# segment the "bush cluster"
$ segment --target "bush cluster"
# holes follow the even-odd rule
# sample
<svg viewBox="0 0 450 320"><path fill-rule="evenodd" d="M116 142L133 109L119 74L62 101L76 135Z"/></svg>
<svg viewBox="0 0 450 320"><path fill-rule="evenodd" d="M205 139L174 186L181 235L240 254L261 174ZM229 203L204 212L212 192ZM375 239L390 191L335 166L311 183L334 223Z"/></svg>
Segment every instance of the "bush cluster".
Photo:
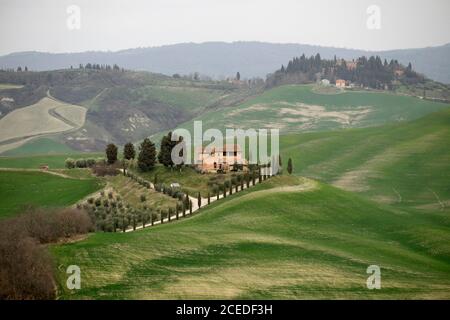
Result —
<svg viewBox="0 0 450 320"><path fill-rule="evenodd" d="M14 218L0 221L0 299L55 299L53 268L54 263L46 248L42 244L52 243L62 239L89 232L93 230L93 225L91 219L85 211L76 209L56 209L50 210L27 208L24 213Z"/></svg>
<svg viewBox="0 0 450 320"><path fill-rule="evenodd" d="M102 159L87 158L87 159L82 158L78 159L66 158L65 163L66 168L70 169L77 168L90 168L94 167L97 163L101 163Z"/></svg>
<svg viewBox="0 0 450 320"><path fill-rule="evenodd" d="M92 171L95 175L100 176L113 176L118 174L119 173L119 169L118 168L119 164L115 163L110 165L104 162L102 163L97 163L92 167Z"/></svg>

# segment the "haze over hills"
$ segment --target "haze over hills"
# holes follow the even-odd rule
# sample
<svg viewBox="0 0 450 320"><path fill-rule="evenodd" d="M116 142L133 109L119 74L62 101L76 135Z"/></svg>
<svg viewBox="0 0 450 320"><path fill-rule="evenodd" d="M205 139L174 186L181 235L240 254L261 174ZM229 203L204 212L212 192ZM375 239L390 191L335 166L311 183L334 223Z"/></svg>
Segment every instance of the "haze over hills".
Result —
<svg viewBox="0 0 450 320"><path fill-rule="evenodd" d="M299 44L279 44L259 42L208 42L199 44L193 43L185 43L155 47L130 49L114 52L49 53L37 52L23 52L10 54L0 57L0 68L15 68L26 65L29 69L39 71L61 69L86 63L117 64L125 68L133 70L144 70L171 75L175 73L186 74L195 72L217 78L234 76L238 70L244 78L263 77L277 69L295 56L299 56L303 53L308 56L318 53L324 58L331 59L335 55L340 58L351 59L362 56L379 55L384 59L396 59L401 63L406 65L411 62L415 70L436 81L450 84L450 44L434 47L373 52L362 50Z"/></svg>

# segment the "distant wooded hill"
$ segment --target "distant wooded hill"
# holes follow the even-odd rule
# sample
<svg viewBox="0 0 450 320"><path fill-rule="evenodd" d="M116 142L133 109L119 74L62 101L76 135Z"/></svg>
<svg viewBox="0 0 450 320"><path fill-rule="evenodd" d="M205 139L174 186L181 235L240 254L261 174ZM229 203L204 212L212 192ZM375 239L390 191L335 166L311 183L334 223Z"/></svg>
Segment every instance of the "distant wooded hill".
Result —
<svg viewBox="0 0 450 320"><path fill-rule="evenodd" d="M401 85L416 85L425 83L425 77L413 71L411 62L405 67L396 60L384 61L378 56L372 56L368 58L364 56L355 60L347 61L335 58L330 60L322 59L319 53L308 58L304 55L290 60L288 64L267 77L267 86L271 87L284 84L299 84L308 83L324 79L334 82L342 81L348 84L376 89L388 89L392 90Z"/></svg>
<svg viewBox="0 0 450 320"><path fill-rule="evenodd" d="M108 64L112 65L117 64L127 69L136 70L144 70L171 75L176 73L181 74L188 74L196 72L217 78L234 76L239 71L243 78L264 77L269 73L280 68L282 64L303 53L308 56L318 53L325 59L331 59L335 56L348 60L355 59L361 56L379 55L382 59L395 60L404 65L411 63L416 71L423 74L429 78L444 83L450 83L450 44L436 47L373 52L359 50L296 44L278 44L254 42L236 42L232 43L216 42L210 42L199 44L187 43L148 48L131 49L114 52L90 52L57 54L36 52L24 52L11 54L0 57L0 68L14 68L27 66L31 70L50 70L61 69L88 63Z"/></svg>

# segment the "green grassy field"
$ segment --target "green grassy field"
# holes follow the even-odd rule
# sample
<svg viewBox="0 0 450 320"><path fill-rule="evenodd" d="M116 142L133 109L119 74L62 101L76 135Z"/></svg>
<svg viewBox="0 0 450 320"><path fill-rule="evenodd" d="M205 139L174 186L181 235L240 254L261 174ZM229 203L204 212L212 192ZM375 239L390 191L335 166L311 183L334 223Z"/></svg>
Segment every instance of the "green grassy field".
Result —
<svg viewBox="0 0 450 320"><path fill-rule="evenodd" d="M411 97L378 92L361 92L353 91L321 94L317 92L317 87L310 85L288 85L274 88L240 105L204 114L194 119L203 121L203 130L210 128L217 128L222 130L226 128L279 128L281 134L317 131L324 131L348 128L375 126L393 122L397 123L415 119L436 111L448 108L449 104L436 103ZM177 126L191 130L194 122L190 121ZM154 136L159 140L161 135Z"/></svg>
<svg viewBox="0 0 450 320"><path fill-rule="evenodd" d="M142 100L157 100L177 107L190 113L195 113L216 102L227 93L225 90L212 90L209 88L203 88L175 86L147 86L139 88L134 91L134 94Z"/></svg>
<svg viewBox="0 0 450 320"><path fill-rule="evenodd" d="M342 130L341 131L282 136L281 141L281 152L285 163L290 156L293 160L295 173L334 184L345 189L358 192L378 201L399 206L408 206L450 212L450 108L408 123L394 124L371 128Z"/></svg>
<svg viewBox="0 0 450 320"><path fill-rule="evenodd" d="M40 165L45 164L49 165L50 169L61 169L65 168L65 160L68 158L78 159L81 158L91 158L104 157L104 153L70 153L66 154L42 155L24 156L0 157L0 168L17 168L38 169Z"/></svg>
<svg viewBox="0 0 450 320"><path fill-rule="evenodd" d="M5 152L0 156L26 156L35 155L58 154L68 154L76 152L69 147L53 139L47 138L38 138L30 141L17 148Z"/></svg>
<svg viewBox="0 0 450 320"><path fill-rule="evenodd" d="M391 299L450 298L450 220L443 214L425 214L412 210L395 209L367 200L360 196L309 180L293 177L276 177L253 188L217 202L192 217L176 222L127 234L97 233L82 241L52 247L58 269L60 297L64 299L142 299L285 298L289 299L318 298ZM82 273L82 290L69 292L65 287L67 265L79 265ZM366 285L366 267L374 264L381 267L382 290L367 290Z"/></svg>
<svg viewBox="0 0 450 320"><path fill-rule="evenodd" d="M95 179L85 180L81 180L64 178L46 173L37 172L15 171L0 171L0 218L10 217L20 212L23 206L30 205L45 207L51 207L68 206L74 204L80 199L94 192L100 188L100 184Z"/></svg>

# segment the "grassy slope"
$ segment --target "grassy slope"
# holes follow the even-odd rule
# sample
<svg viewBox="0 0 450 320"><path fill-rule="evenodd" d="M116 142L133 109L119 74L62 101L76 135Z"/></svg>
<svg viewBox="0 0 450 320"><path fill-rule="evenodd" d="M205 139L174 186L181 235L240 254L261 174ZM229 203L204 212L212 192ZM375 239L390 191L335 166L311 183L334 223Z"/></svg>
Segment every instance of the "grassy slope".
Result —
<svg viewBox="0 0 450 320"><path fill-rule="evenodd" d="M0 218L11 216L19 212L24 205L33 205L47 207L67 206L74 204L80 199L100 188L95 179L85 180L70 179L39 172L10 172L2 171L0 174Z"/></svg>
<svg viewBox="0 0 450 320"><path fill-rule="evenodd" d="M0 157L0 168L26 168L37 169L40 165L44 164L48 164L51 169L61 169L65 168L65 160L68 158L78 159L79 158L89 158L104 157L104 154L96 153L79 153L77 154L66 154L44 155L27 156L7 157Z"/></svg>
<svg viewBox="0 0 450 320"><path fill-rule="evenodd" d="M20 156L25 155L52 154L73 153L74 151L69 147L53 139L47 138L37 138L39 139L34 139L28 142L17 148L2 153L2 156Z"/></svg>
<svg viewBox="0 0 450 320"><path fill-rule="evenodd" d="M428 206L435 209L441 209L438 199L442 202L447 201L446 211L449 211L450 189L450 108L412 122L372 128L343 130L334 132L314 133L285 136L281 138L281 145L283 158L286 163L289 156L293 159L295 173L333 183L348 190L357 191L369 196L374 199L398 205L419 206Z"/></svg>
<svg viewBox="0 0 450 320"><path fill-rule="evenodd" d="M57 259L62 298L245 298L449 298L450 279L449 220L441 215L425 215L412 211L393 210L350 193L332 187L290 177L279 177L219 202L186 220L127 234L97 233L80 242L55 246L51 248ZM72 264L80 265L82 272L82 290L68 293L64 286L66 279L65 268ZM366 289L366 268L373 264L380 265L382 272L382 290L372 291ZM297 190L296 183L310 191ZM291 184L290 188L278 189Z"/></svg>
<svg viewBox="0 0 450 320"><path fill-rule="evenodd" d="M143 100L157 100L177 107L190 113L195 113L216 101L221 97L226 94L226 90L213 90L206 88L185 87L169 86L147 86L135 90L135 94Z"/></svg>
<svg viewBox="0 0 450 320"><path fill-rule="evenodd" d="M448 105L426 101L416 98L385 93L373 92L348 92L333 94L319 94L312 85L288 85L274 88L238 106L203 114L194 120L203 120L203 129L212 128L222 129L231 127L244 128L280 128L280 133L285 134L289 132L320 131L343 128L375 126L391 122L405 121L419 118L429 113L449 107ZM368 107L372 110L366 116L359 120L351 115L349 123L338 123L331 112L357 112L362 108ZM314 106L323 106L326 112L319 116L314 111L307 116L294 113L305 110L295 104L299 103ZM192 130L193 122L189 120L178 127ZM292 113L279 113L284 108L291 109ZM342 118L345 122L346 115L341 114Z"/></svg>

